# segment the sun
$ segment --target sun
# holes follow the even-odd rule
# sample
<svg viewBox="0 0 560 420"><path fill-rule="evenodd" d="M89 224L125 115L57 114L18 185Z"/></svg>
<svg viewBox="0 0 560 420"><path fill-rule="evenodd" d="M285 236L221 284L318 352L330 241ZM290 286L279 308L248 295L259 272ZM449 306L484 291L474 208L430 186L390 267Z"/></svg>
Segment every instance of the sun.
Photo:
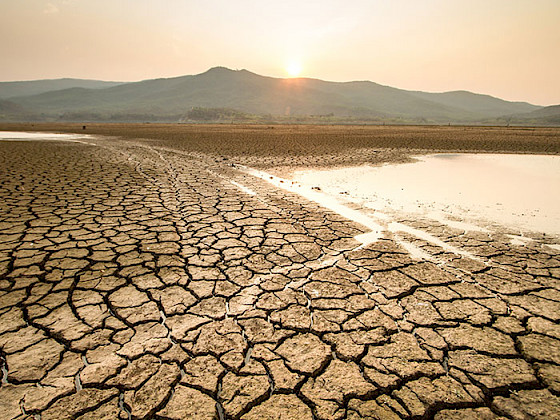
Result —
<svg viewBox="0 0 560 420"><path fill-rule="evenodd" d="M292 61L287 64L287 65L285 69L289 76L292 77L297 77L301 74L302 70L302 68L301 63L300 63L296 61Z"/></svg>

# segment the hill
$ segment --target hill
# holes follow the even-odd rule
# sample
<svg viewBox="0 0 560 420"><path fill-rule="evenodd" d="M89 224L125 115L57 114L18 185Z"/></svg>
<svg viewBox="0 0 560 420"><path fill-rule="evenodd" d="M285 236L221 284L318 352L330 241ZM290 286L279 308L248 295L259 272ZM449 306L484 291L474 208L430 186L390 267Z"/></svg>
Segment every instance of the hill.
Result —
<svg viewBox="0 0 560 420"><path fill-rule="evenodd" d="M487 95L473 93L466 91L451 91L453 92L436 93L412 92L415 96L444 105L470 112L476 113L490 117L497 117L514 113L528 112L530 110L539 110L541 107L529 104L525 102L510 102Z"/></svg>
<svg viewBox="0 0 560 420"><path fill-rule="evenodd" d="M408 91L381 85L370 81L332 82L309 78L282 79L263 76L244 70L232 70L222 67L215 67L201 74L162 79L155 79L104 87L91 88L77 86L30 95L10 98L10 102L24 109L27 116L34 115L42 118L64 120L150 120L159 121L188 120L192 109L225 110L224 115L264 116L269 119L320 119L327 122L345 120L357 121L394 122L476 123L500 116L532 112L541 108L527 103L510 102L489 96L465 92L432 93Z"/></svg>
<svg viewBox="0 0 560 420"><path fill-rule="evenodd" d="M541 108L531 112L515 115L511 117L511 122L519 124L546 125L560 125L560 105L554 105Z"/></svg>
<svg viewBox="0 0 560 420"><path fill-rule="evenodd" d="M120 82L110 82L94 80L78 79L65 78L61 79L25 81L5 82L0 82L0 99L8 99L13 97L35 95L47 92L71 88L75 88L100 89L115 86L123 83Z"/></svg>

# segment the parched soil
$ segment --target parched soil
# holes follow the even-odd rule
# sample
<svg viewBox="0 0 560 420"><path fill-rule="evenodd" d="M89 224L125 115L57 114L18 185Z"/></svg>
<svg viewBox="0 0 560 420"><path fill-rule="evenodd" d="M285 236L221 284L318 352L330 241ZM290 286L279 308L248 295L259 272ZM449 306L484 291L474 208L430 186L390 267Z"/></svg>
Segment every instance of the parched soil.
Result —
<svg viewBox="0 0 560 420"><path fill-rule="evenodd" d="M392 162L404 160L410 153L425 153L443 151L558 154L560 150L560 128L526 127L421 126L400 126L246 125L130 124L85 124L85 131L82 124L44 123L26 124L0 124L0 130L44 131L65 133L96 134L143 141L153 146L166 147L191 153L201 153L206 156L232 158L257 166L278 167L326 166Z"/></svg>
<svg viewBox="0 0 560 420"><path fill-rule="evenodd" d="M359 160L406 159L410 150L461 150L462 142L448 135L464 130L473 150L559 153L558 130L407 127L350 127L342 146L337 140L346 127L220 127L165 126L161 127L87 125L85 132L112 135L87 139L90 144L52 141L0 142L0 418L4 419L150 419L398 419L402 418L469 419L560 418L560 252L540 237L521 247L501 232L466 232L423 220L400 220L404 224L423 230L465 253L457 254L414 237L408 239L433 258L416 260L390 236L365 246L354 238L368 229L238 170L232 163L271 165L337 164ZM32 129L82 132L79 126L36 126ZM358 133L379 130L379 139Z"/></svg>

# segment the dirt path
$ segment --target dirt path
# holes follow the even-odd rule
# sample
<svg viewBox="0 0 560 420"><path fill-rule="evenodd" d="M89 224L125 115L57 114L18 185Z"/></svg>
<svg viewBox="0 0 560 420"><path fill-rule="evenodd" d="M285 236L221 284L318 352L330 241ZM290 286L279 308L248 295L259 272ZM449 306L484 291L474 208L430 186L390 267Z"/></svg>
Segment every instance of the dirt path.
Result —
<svg viewBox="0 0 560 420"><path fill-rule="evenodd" d="M412 237L407 239L431 256L430 260L413 259L395 240L406 238L407 232L363 246L356 238L368 229L234 168L229 161L205 154L147 144L99 138L89 144L54 142L0 142L0 358L1 362L0 419L122 418L203 419L472 418L559 418L560 406L560 253L537 240L520 247L500 233L466 232L417 220L400 221L440 238L444 247Z"/></svg>

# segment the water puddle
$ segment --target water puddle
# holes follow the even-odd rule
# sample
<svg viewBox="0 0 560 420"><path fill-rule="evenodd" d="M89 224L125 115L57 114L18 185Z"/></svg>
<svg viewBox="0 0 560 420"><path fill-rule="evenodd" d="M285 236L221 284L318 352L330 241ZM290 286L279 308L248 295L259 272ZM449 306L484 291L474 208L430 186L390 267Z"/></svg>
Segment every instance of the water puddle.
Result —
<svg viewBox="0 0 560 420"><path fill-rule="evenodd" d="M89 135L67 134L34 132L20 132L0 131L0 141L59 141L72 142L92 145L94 144L84 140L93 137Z"/></svg>
<svg viewBox="0 0 560 420"><path fill-rule="evenodd" d="M439 154L418 157L418 162L377 167L367 166L353 167L331 170L297 171L291 178L303 187L316 187L333 197L337 196L378 212L392 212L419 214L465 230L485 230L485 224L500 225L516 231L530 231L556 235L560 233L560 156L491 154Z"/></svg>

